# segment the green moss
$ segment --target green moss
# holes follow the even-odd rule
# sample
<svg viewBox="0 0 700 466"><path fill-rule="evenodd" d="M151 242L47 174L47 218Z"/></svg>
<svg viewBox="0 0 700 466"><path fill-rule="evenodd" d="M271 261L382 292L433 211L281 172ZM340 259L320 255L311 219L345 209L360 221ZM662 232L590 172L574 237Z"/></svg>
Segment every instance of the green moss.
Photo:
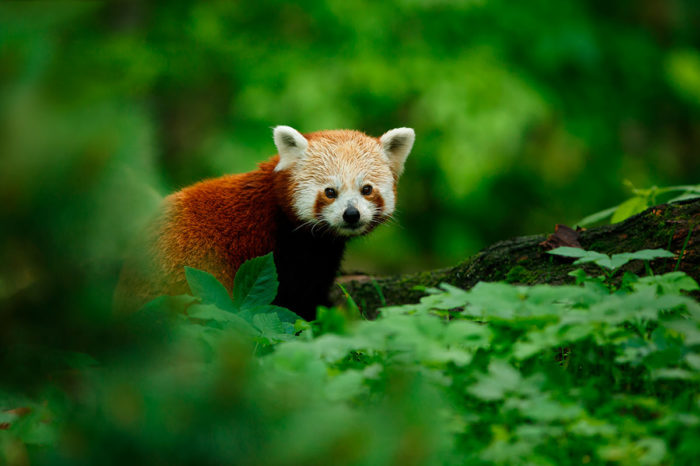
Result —
<svg viewBox="0 0 700 466"><path fill-rule="evenodd" d="M520 265L513 267L507 272L506 277L506 283L524 283L528 281L528 277L530 276L530 272L524 267Z"/></svg>

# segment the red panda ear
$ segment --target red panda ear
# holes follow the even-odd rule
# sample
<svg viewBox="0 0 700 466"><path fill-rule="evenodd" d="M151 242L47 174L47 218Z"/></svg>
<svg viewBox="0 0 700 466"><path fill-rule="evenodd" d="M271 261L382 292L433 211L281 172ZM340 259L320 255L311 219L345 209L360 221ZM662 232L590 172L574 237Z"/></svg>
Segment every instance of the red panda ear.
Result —
<svg viewBox="0 0 700 466"><path fill-rule="evenodd" d="M308 146L308 142L303 135L293 128L288 126L276 126L273 131L273 137L280 159L274 171L280 171L293 165L298 160L303 157Z"/></svg>
<svg viewBox="0 0 700 466"><path fill-rule="evenodd" d="M380 142L383 150L389 159L392 171L397 178L402 174L405 161L411 150L415 140L415 133L413 129L403 127L390 130L380 137Z"/></svg>

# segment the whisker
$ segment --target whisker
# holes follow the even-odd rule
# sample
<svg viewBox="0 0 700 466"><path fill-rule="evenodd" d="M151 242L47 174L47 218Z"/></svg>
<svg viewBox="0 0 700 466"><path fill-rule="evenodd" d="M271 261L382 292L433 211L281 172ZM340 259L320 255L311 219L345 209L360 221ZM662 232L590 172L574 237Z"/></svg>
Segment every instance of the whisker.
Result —
<svg viewBox="0 0 700 466"><path fill-rule="evenodd" d="M294 229L293 230L292 232L295 232L302 228L314 223L316 221L314 220L310 220L303 223Z"/></svg>

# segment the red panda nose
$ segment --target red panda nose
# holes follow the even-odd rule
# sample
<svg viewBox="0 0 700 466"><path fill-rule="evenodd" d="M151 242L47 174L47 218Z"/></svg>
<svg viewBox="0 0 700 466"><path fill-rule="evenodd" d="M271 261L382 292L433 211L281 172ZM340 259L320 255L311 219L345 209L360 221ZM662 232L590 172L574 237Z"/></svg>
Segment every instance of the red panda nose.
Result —
<svg viewBox="0 0 700 466"><path fill-rule="evenodd" d="M360 213L355 207L351 206L344 211L343 215L343 219L349 224L355 224L359 221L360 217Z"/></svg>

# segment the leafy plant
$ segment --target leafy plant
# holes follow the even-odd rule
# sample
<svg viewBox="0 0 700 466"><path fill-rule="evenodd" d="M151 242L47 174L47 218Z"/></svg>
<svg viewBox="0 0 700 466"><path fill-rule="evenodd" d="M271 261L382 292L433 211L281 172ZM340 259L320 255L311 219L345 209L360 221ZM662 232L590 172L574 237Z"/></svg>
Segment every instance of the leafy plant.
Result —
<svg viewBox="0 0 700 466"><path fill-rule="evenodd" d="M581 226L586 226L597 223L609 218L611 223L615 223L620 222L653 206L658 204L660 196L668 198L665 202L673 202L700 197L700 185L693 185L673 186L660 188L656 186L646 189L635 188L629 181L625 181L626 185L630 188L634 195L619 205L594 213L576 223Z"/></svg>
<svg viewBox="0 0 700 466"><path fill-rule="evenodd" d="M682 272L643 276L626 273L626 284L611 294L609 284L577 270L577 284L561 286L539 285L530 287L481 282L468 291L448 285L428 289L418 303L383 308L377 321L354 320L336 308L320 308L317 321L308 323L271 304L277 284L270 255L251 261L238 272L233 299L211 275L189 268L186 276L194 295L158 299L143 309L149 319L160 314L174 315L165 340L135 360L125 357L102 364L99 371L92 369L93 360L84 369L82 403L65 402L55 395L39 400L0 398L4 406L30 405L35 417L4 412L0 420L11 424L0 437L0 456L25 447L40 464L119 464L123 457L136 462L155 457L166 464L403 464L409 458L419 464L536 464L605 463L640 464L692 463L700 453L697 441L700 430L700 304L686 294L700 289L694 280ZM564 248L551 253L596 265L607 274L616 274L628 261L672 257L666 250L649 250L613 255Z"/></svg>
<svg viewBox="0 0 700 466"><path fill-rule="evenodd" d="M588 263L592 263L600 267L604 273L606 286L612 290L613 288L612 278L621 267L633 260L644 260L647 272L653 275L648 261L661 258L671 258L675 257L673 253L662 249L656 249L652 250L648 249L638 251L631 253L622 253L610 255L605 254L594 251L587 251L580 248L566 247L560 247L547 252L550 254L564 257L577 258L573 265L579 265ZM587 277L584 272L579 270L571 273L580 282L586 281L591 282L591 277ZM634 280L629 275L626 280Z"/></svg>
<svg viewBox="0 0 700 466"><path fill-rule="evenodd" d="M212 333L223 330L234 330L254 339L261 350L277 342L290 339L304 325L294 326L303 319L290 310L271 304L276 296L278 285L276 271L272 253L246 261L239 269L234 279L233 297L215 277L204 271L185 266L186 278L196 302L189 301L185 296L181 297L183 315L186 323L198 325L189 331L200 332L202 339L210 341Z"/></svg>

